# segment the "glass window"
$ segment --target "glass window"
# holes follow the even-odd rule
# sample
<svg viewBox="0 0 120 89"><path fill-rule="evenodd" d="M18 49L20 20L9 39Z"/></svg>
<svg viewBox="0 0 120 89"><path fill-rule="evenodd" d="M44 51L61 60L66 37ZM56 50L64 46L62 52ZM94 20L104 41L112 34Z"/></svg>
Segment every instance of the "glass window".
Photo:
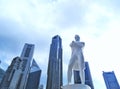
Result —
<svg viewBox="0 0 120 89"><path fill-rule="evenodd" d="M31 50L31 46L28 46L25 52L25 56L24 54L25 57L29 57L30 52Z"/></svg>

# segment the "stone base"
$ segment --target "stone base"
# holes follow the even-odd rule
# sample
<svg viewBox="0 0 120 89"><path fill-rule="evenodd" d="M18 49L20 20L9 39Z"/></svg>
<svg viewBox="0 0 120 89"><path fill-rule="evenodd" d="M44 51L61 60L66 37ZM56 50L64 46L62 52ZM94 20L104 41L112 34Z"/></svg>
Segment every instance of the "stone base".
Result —
<svg viewBox="0 0 120 89"><path fill-rule="evenodd" d="M91 89L88 85L82 84L69 84L71 85L67 85L60 87L63 89Z"/></svg>

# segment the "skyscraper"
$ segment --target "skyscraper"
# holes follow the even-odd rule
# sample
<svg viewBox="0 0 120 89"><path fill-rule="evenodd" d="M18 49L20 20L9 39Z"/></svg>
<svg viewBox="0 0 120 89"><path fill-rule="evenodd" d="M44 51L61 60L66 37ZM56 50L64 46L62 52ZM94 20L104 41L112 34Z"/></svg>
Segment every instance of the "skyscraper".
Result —
<svg viewBox="0 0 120 89"><path fill-rule="evenodd" d="M20 57L22 61L21 65L22 69L22 73L20 77L20 81L17 89L25 89L27 82L28 77L30 70L30 65L33 58L34 49L34 45L32 44L27 44L27 42L24 46L23 50Z"/></svg>
<svg viewBox="0 0 120 89"><path fill-rule="evenodd" d="M94 88L91 75L89 66L88 62L85 62L85 84L89 85L91 88L91 89L95 89ZM79 75L79 71L74 71L74 83L81 83L81 81Z"/></svg>
<svg viewBox="0 0 120 89"><path fill-rule="evenodd" d="M1 82L3 77L5 73L5 71L4 70L0 68L0 84Z"/></svg>
<svg viewBox="0 0 120 89"><path fill-rule="evenodd" d="M19 83L20 76L22 73L22 69L20 67L21 59L19 57L15 57L12 62L10 66L8 67L4 76L2 80L0 85L0 89L17 89L17 87Z"/></svg>
<svg viewBox="0 0 120 89"><path fill-rule="evenodd" d="M30 67L31 61L33 56L34 46L33 44L25 44L22 52L21 57L17 57L13 59L11 64L8 68L2 80L0 85L0 89L25 89L28 77L30 71Z"/></svg>
<svg viewBox="0 0 120 89"><path fill-rule="evenodd" d="M40 78L41 74L41 70L37 64L35 60L34 61L33 59L32 64L29 75L27 82L26 88L24 89L38 89L39 88Z"/></svg>
<svg viewBox="0 0 120 89"><path fill-rule="evenodd" d="M120 89L120 86L119 85L116 77L114 71L110 72L103 72L103 76L107 89Z"/></svg>
<svg viewBox="0 0 120 89"><path fill-rule="evenodd" d="M61 89L62 83L63 85L62 80L62 41L60 37L60 36L57 35L52 38L52 43L50 47L49 61L48 65L47 78L47 82L46 89Z"/></svg>

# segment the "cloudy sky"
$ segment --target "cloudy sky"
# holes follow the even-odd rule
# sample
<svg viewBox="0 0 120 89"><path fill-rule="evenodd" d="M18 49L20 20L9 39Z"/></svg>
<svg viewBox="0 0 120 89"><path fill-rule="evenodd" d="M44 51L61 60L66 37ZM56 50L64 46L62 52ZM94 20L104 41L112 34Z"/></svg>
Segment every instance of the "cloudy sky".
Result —
<svg viewBox="0 0 120 89"><path fill-rule="evenodd" d="M49 50L51 42L52 37L56 35L60 35L62 39L63 51L63 68L64 86L67 82L66 81L66 76L67 66L70 58L71 50L69 46L69 45L73 39L74 41L74 36L75 34L79 34L81 38L81 40L85 42L85 46L84 51L85 60L89 62L89 64L92 76L95 89L106 89L103 79L102 75L102 71L114 71L116 75L119 82L120 84L120 69L119 71L120 64L120 60L119 62L120 57L119 52L120 54L120 39L119 41L120 36L119 31L120 27L119 22L120 24L120 1L118 0L0 0L0 59L2 62L0 66L1 67L6 70L8 66L11 62L14 57L19 56L20 56L22 50L25 43L35 44L35 48L34 57L37 62L42 70L41 84L45 84L46 82L46 77L49 53Z"/></svg>

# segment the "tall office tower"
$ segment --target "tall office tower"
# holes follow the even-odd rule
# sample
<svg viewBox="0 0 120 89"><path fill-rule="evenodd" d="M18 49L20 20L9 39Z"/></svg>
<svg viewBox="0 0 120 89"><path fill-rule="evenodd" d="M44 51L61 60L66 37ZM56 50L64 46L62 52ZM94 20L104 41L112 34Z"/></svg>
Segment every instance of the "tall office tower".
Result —
<svg viewBox="0 0 120 89"><path fill-rule="evenodd" d="M89 85L91 88L91 89L95 89L94 88L91 75L89 66L88 62L85 62L85 84ZM81 83L81 81L79 75L79 71L74 71L74 83Z"/></svg>
<svg viewBox="0 0 120 89"><path fill-rule="evenodd" d="M103 72L103 76L107 89L120 89L120 87L116 77L114 73L114 71L110 72Z"/></svg>
<svg viewBox="0 0 120 89"><path fill-rule="evenodd" d="M28 79L26 87L26 89L38 89L39 87L40 82L41 70L37 64L35 60L33 60L31 68Z"/></svg>
<svg viewBox="0 0 120 89"><path fill-rule="evenodd" d="M62 83L62 41L60 37L60 36L57 35L52 38L52 43L50 47L49 61L48 65L47 78L47 82L46 89L61 89Z"/></svg>
<svg viewBox="0 0 120 89"><path fill-rule="evenodd" d="M22 73L20 77L20 82L17 88L18 89L25 89L27 83L28 75L29 75L31 62L33 58L34 49L34 45L32 44L27 44L27 42L24 46L22 53L20 57L22 60L21 66L22 68Z"/></svg>
<svg viewBox="0 0 120 89"><path fill-rule="evenodd" d="M19 57L15 57L12 62L11 64L6 71L6 72L2 80L0 85L0 89L17 89L17 86L19 83L20 76L22 72L22 70L20 66L21 60Z"/></svg>
<svg viewBox="0 0 120 89"><path fill-rule="evenodd" d="M5 73L5 71L4 70L0 68L0 84L1 82L3 77Z"/></svg>
<svg viewBox="0 0 120 89"><path fill-rule="evenodd" d="M22 52L21 57L18 57L14 58L11 64L8 68L2 80L0 85L0 89L25 89L25 88L27 81L30 70L31 61L33 56L34 46L35 45L29 44L25 44Z"/></svg>

